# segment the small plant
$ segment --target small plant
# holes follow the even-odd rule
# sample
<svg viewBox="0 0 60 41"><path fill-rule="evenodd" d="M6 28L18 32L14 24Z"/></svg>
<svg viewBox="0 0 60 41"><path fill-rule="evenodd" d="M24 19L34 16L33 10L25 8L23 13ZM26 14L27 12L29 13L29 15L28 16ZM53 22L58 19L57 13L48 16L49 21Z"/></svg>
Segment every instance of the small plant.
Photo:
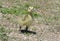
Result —
<svg viewBox="0 0 60 41"><path fill-rule="evenodd" d="M3 41L7 41L8 37L6 34L6 31L4 27L0 27L0 39Z"/></svg>

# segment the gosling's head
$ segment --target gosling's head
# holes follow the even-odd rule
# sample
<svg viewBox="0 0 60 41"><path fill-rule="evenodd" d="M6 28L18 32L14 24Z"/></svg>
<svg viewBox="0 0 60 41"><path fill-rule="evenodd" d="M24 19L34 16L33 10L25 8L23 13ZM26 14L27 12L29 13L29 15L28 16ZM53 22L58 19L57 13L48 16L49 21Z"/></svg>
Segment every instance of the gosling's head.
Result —
<svg viewBox="0 0 60 41"><path fill-rule="evenodd" d="M31 6L28 8L28 12L31 12L33 9L33 7Z"/></svg>

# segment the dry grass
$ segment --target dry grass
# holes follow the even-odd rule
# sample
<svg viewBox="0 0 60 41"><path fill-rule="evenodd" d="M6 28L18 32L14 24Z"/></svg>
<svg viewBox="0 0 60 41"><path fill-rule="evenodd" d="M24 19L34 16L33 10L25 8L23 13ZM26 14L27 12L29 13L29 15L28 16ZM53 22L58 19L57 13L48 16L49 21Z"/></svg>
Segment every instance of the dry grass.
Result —
<svg viewBox="0 0 60 41"><path fill-rule="evenodd" d="M34 34L24 34L19 32L19 24L17 24L16 19L17 21L17 17L20 17L13 14L0 14L1 18L0 16L0 25L6 27L6 29L8 30L7 33L8 37L9 35L8 41L59 41L60 39L60 0L8 0L10 1L6 0L0 0L0 5L7 8L15 7L19 8L19 6L24 5L29 3L30 5L36 7L35 13L36 12L38 12L41 16L37 18L33 18L35 19L33 23L30 27L29 30L32 31L36 32L35 36ZM0 9L1 11L1 7ZM0 13L1 13L1 12L0 11ZM38 21L38 22L37 23L37 21ZM3 37L4 37L4 36L3 35Z"/></svg>

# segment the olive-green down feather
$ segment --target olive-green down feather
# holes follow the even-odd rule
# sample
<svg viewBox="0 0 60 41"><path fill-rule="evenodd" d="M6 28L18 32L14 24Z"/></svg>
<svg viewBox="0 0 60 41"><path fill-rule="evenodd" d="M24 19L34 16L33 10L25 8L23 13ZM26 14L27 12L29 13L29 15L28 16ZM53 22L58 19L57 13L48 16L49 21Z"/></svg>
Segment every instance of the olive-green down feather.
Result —
<svg viewBox="0 0 60 41"><path fill-rule="evenodd" d="M27 14L29 15L26 15L23 19L19 18L18 17L18 22L20 25L21 26L27 26L31 25L32 21L32 19L31 15Z"/></svg>

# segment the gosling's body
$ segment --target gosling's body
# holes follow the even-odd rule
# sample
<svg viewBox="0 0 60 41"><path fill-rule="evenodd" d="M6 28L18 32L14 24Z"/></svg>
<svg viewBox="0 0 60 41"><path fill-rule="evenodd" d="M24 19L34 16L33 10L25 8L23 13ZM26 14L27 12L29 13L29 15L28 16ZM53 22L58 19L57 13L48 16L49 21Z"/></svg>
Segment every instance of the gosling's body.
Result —
<svg viewBox="0 0 60 41"><path fill-rule="evenodd" d="M23 28L23 26L27 27L28 29L31 24L32 24L33 20L30 14L27 15L25 15L23 19L18 19L18 23L19 23L21 28L19 29Z"/></svg>
<svg viewBox="0 0 60 41"><path fill-rule="evenodd" d="M30 15L26 15L23 19L19 19L18 22L21 26L26 26L27 24L27 26L31 24L32 22L32 17Z"/></svg>

